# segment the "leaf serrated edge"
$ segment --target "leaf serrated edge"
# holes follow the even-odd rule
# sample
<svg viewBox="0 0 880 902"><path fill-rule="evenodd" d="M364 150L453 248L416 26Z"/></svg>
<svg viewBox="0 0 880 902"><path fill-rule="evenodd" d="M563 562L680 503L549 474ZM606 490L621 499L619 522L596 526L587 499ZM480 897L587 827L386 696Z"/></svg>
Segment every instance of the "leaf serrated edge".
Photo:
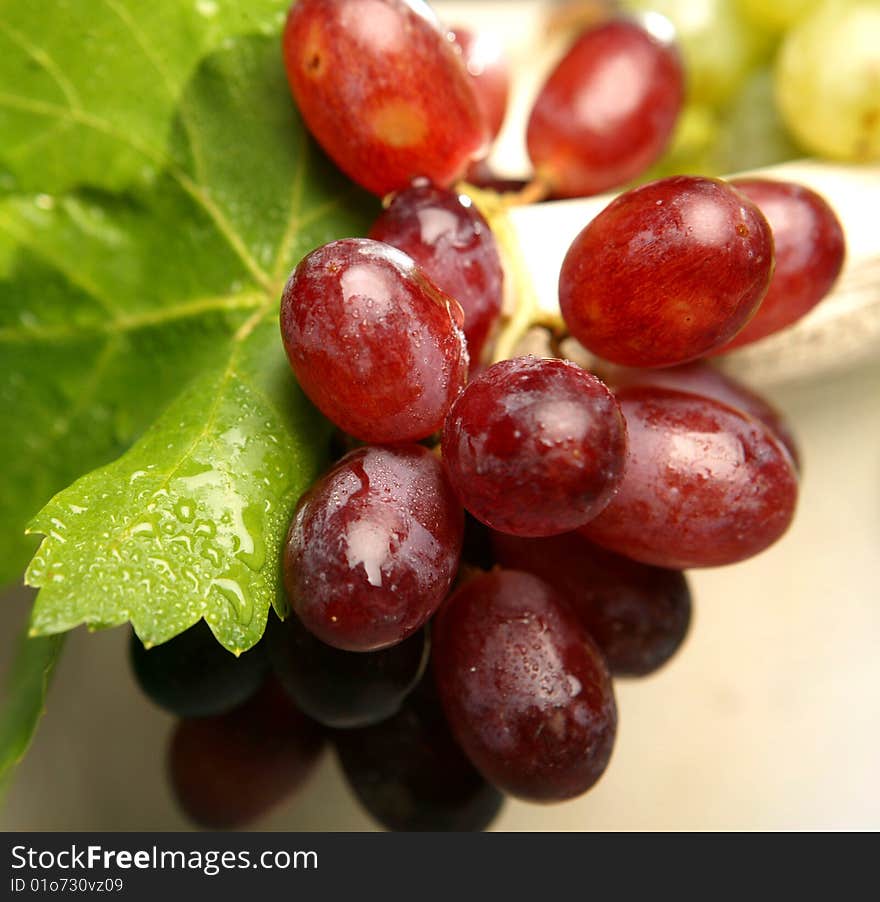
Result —
<svg viewBox="0 0 880 902"><path fill-rule="evenodd" d="M232 381L241 378L238 370L239 358L246 340L262 323L274 321L275 315L275 299L268 294L230 338L229 357L222 369L218 366L217 371L209 380L214 386L212 403L207 410L201 427L180 455L177 461L165 475L164 487L188 458L198 444L208 438L223 396ZM24 579L25 585L41 590L45 587L43 582L36 579L32 572L34 562L51 539L51 513L57 497L68 490L68 486L50 499L25 527L25 535L39 535L44 536L25 573ZM60 635L82 625L91 630L97 623L83 618L66 623L60 622L51 628L33 626L37 607L36 603L31 613L29 637ZM97 628L106 628L123 625L131 620L131 613L126 610L119 613L119 619L113 622L103 621ZM194 385L207 377L205 373L193 379L170 404L173 404L193 389ZM286 606L273 596L269 605L283 618L287 611ZM247 649L231 646L222 640L211 627L218 642L225 648L237 656ZM130 449L119 458L83 476L89 476L113 466L129 453Z"/></svg>

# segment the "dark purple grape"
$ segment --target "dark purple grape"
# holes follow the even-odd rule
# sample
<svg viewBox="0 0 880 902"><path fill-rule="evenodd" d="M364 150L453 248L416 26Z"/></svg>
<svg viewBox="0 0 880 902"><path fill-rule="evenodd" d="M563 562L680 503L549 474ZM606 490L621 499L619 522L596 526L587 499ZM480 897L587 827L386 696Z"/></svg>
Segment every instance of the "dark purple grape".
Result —
<svg viewBox="0 0 880 902"><path fill-rule="evenodd" d="M297 0L290 9L283 37L284 62L291 90L308 128L340 168L351 178L379 196L406 186L414 177L423 176L447 186L463 175L469 162L484 155L488 140L487 127L475 95L474 86L460 58L427 5L417 0Z"/></svg>
<svg viewBox="0 0 880 902"><path fill-rule="evenodd" d="M255 820L298 789L311 774L323 745L322 730L295 708L279 685L270 680L254 698L229 712L215 717L183 720L177 724L172 735L168 753L168 768L173 793L186 815L198 825L212 829L240 829Z"/></svg>
<svg viewBox="0 0 880 902"><path fill-rule="evenodd" d="M179 717L204 717L222 713L244 702L258 690L269 670L263 642L237 657L222 646L214 636L206 622L202 620L169 641L147 650L133 632L129 644L130 661L136 679L142 691L157 705Z"/></svg>
<svg viewBox="0 0 880 902"><path fill-rule="evenodd" d="M344 239L320 247L301 260L288 281L281 300L281 329L284 346L297 380L315 405L340 428L366 442L401 442L421 439L439 430L450 405L467 380L468 358L462 326L463 314L459 304L439 290L405 254L385 244L367 239Z"/></svg>
<svg viewBox="0 0 880 902"><path fill-rule="evenodd" d="M659 158L669 141L683 103L684 79L680 58L674 45L665 43L634 22L619 19L600 24L584 32L557 65L535 101L527 127L528 151L539 177L547 182L556 196L584 196L599 193L632 180Z"/></svg>
<svg viewBox="0 0 880 902"><path fill-rule="evenodd" d="M569 248L560 272L559 291L561 312L572 335L591 352L613 363L636 367L670 366L703 356L724 344L743 327L758 307L768 287L773 269L773 239L769 224L754 204L724 181L699 177L678 176L656 181L621 194L585 227Z"/></svg>
<svg viewBox="0 0 880 902"><path fill-rule="evenodd" d="M427 678L392 719L371 727L336 733L334 739L341 766L350 787L369 813L389 831L483 831L495 819L503 804L503 795L479 774L455 742Z"/></svg>
<svg viewBox="0 0 880 902"><path fill-rule="evenodd" d="M459 302L464 312L464 329L471 361L477 363L485 344L500 315L502 303L503 273L497 245L487 222L466 195L435 187L422 180L397 193L389 207L380 215L370 230L369 237L396 247L410 256L428 277L444 292Z"/></svg>
<svg viewBox="0 0 880 902"><path fill-rule="evenodd" d="M343 729L376 724L393 716L424 673L429 656L430 643L427 626L393 647L368 653L343 651L317 640L292 613L284 623L274 620L268 632L267 649L274 672L299 709L324 726Z"/></svg>
<svg viewBox="0 0 880 902"><path fill-rule="evenodd" d="M474 517L466 512L465 516L464 537L461 559L462 559L462 570L467 566L488 571L494 567L496 562L492 546L492 530Z"/></svg>
<svg viewBox="0 0 880 902"><path fill-rule="evenodd" d="M758 421L713 399L657 387L622 389L618 397L627 422L629 443L625 474L617 495L604 511L581 531L589 540L644 563L676 569L732 564L759 553L781 537L792 521L797 498L797 476L789 453L768 429Z"/></svg>
<svg viewBox="0 0 880 902"><path fill-rule="evenodd" d="M473 578L458 589L438 613L433 630L433 665L438 691L452 731L469 758L489 781L513 795L534 801L555 801L574 797L588 790L604 772L611 755L616 731L617 715L611 680L602 656L566 602L546 583L527 573L498 570Z"/></svg>
<svg viewBox="0 0 880 902"><path fill-rule="evenodd" d="M691 618L691 596L684 573L639 563L596 546L577 533L545 538L521 538L494 532L491 541L500 566L526 571L544 580L569 602L589 634L598 646L614 676L644 676L657 670L673 656L685 639Z"/></svg>
<svg viewBox="0 0 880 902"><path fill-rule="evenodd" d="M484 159L474 162L467 172L466 181L470 184L500 194L518 194L524 192L532 184L527 180L501 175L489 164L488 160Z"/></svg>
<svg viewBox="0 0 880 902"><path fill-rule="evenodd" d="M367 446L354 450L329 471L300 499L287 536L283 561L285 587L294 609L305 626L321 640L343 650L364 652L392 646L418 630L427 621L445 597L458 567L463 531L463 512L438 458L422 445L387 447Z"/></svg>
<svg viewBox="0 0 880 902"><path fill-rule="evenodd" d="M518 535L549 535L568 531L586 523L608 503L622 474L626 443L625 427L613 395L601 381L574 365L561 360L526 357L499 362L472 380L454 404L445 423L442 442L443 457L455 489L469 513L496 529Z"/></svg>

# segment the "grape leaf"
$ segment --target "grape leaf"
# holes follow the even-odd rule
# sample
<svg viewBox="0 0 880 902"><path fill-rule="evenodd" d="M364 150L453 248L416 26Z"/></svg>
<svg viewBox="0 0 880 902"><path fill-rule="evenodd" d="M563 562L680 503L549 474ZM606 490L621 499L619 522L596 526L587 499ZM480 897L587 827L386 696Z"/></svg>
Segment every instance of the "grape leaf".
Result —
<svg viewBox="0 0 880 902"><path fill-rule="evenodd" d="M55 0L48 10L45 4L0 0L0 135L0 159L19 190L55 193L85 183L117 191L165 167L167 140L174 119L183 104L182 94L201 60L235 36L258 33L277 35L289 1L279 0L181 0L151 4L136 0Z"/></svg>
<svg viewBox="0 0 880 902"><path fill-rule="evenodd" d="M5 790L13 768L24 756L30 744L35 727L43 711L50 680L63 642L63 636L42 637L35 639L24 635L20 639L14 660L6 681L7 697L0 708L0 795Z"/></svg>
<svg viewBox="0 0 880 902"><path fill-rule="evenodd" d="M340 234L358 234L365 225L337 177L306 137L290 105L276 41L250 36L236 41L204 60L184 94L186 115L171 132L170 152L189 182L170 169L151 189L117 198L79 194L38 213L18 198L3 205L23 248L39 247L40 259L75 288L75 312L42 315L12 329L26 350L35 335L55 354L57 340L71 356L91 358L79 382L94 393L96 366L107 383L99 397L113 415L140 419L124 398L131 385L139 397L155 388L179 390L182 376L198 375L133 447L118 460L86 476L50 500L30 528L46 536L27 573L27 583L41 588L31 620L35 634L57 633L82 623L101 628L130 620L145 643L165 641L204 617L220 641L235 653L251 647L261 636L270 604L276 603L280 550L292 506L324 461L328 428L296 388L280 346L276 312L284 277L306 250ZM164 348L170 350L158 381L152 375ZM82 342L97 342L89 355L82 352Z"/></svg>
<svg viewBox="0 0 880 902"><path fill-rule="evenodd" d="M363 234L376 203L344 181L307 136L290 99L279 51L279 31L287 0L182 0L154 5L124 0L58 1L49 17L36 5L0 0L0 389L0 543L0 584L17 576L30 554L23 528L40 506L31 528L45 535L26 578L40 589L31 619L31 634L57 634L82 622L95 629L131 620L145 643L162 642L204 617L222 643L234 653L254 645L262 633L270 604L284 604L277 587L281 544L293 503L323 462L329 426L310 406L295 384L281 350L277 322L278 300L286 274L307 250L341 235ZM38 721L61 639L52 635L22 642L0 716L0 771L4 780L25 751ZM54 492L98 466L47 502Z"/></svg>
<svg viewBox="0 0 880 902"><path fill-rule="evenodd" d="M236 654L256 644L264 630L269 606L274 603L283 617L278 586L281 546L294 503L313 478L324 457L327 428L300 393L291 392L287 363L275 353L279 342L276 322L258 310L232 338L233 349L226 366L199 376L128 452L112 464L88 474L53 499L38 515L31 528L48 536L28 569L27 582L41 587L30 622L35 633L49 633L69 629L82 622L107 628L129 621L146 644L164 642L204 617L222 643Z"/></svg>
<svg viewBox="0 0 880 902"><path fill-rule="evenodd" d="M305 135L289 97L276 39L251 36L228 41L226 47L204 59L181 96L185 110L168 133L168 168L148 185L116 195L91 188L64 194L10 195L0 198L0 235L14 247L0 255L0 412L15 428L0 433L0 453L8 465L0 477L0 535L9 551L0 564L0 581L16 577L32 550L21 537L26 522L53 493L86 470L102 465L124 450L197 373L225 370L239 329L260 310L276 310L283 280L292 265L310 248L344 234L363 234L369 203L345 184ZM269 360L283 359L278 337L266 350ZM42 619L41 629L50 629L50 619Z"/></svg>
<svg viewBox="0 0 880 902"><path fill-rule="evenodd" d="M266 297L251 285L235 290L243 270L193 202L175 204L165 196L137 206L128 199L90 197L82 192L51 201L15 196L0 202L0 235L15 236L19 243L8 275L0 278L0 412L14 428L0 430L0 454L6 465L0 478L0 533L5 553L0 563L0 582L18 578L34 549L24 538L25 524L52 494L81 474L121 453L194 374L223 360L229 337Z"/></svg>

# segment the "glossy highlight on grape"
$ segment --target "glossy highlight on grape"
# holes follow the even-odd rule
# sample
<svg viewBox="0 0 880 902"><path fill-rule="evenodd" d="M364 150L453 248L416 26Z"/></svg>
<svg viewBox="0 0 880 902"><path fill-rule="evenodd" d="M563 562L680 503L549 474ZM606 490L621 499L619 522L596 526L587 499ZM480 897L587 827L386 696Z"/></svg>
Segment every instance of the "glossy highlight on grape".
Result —
<svg viewBox="0 0 880 902"><path fill-rule="evenodd" d="M471 381L454 404L445 423L442 442L443 458L453 484L467 511L493 528L519 535L550 535L568 531L586 523L610 501L622 474L626 444L625 426L613 395L601 381L571 363L561 360L524 357L499 362Z"/></svg>
<svg viewBox="0 0 880 902"><path fill-rule="evenodd" d="M398 447L366 446L351 452L327 473L300 499L286 540L283 558L284 584L291 603L302 623L321 641L347 651L362 652L375 651L403 641L423 625L442 602L458 569L463 534L463 512L438 458L426 448L417 445Z"/></svg>
<svg viewBox="0 0 880 902"><path fill-rule="evenodd" d="M493 532L492 545L500 566L526 571L547 582L570 604L583 625L602 653L613 676L642 677L659 670L678 651L687 634L691 618L691 594L683 572L642 564L594 545L577 532L546 538L521 538Z"/></svg>
<svg viewBox="0 0 880 902"><path fill-rule="evenodd" d="M489 135L470 80L460 57L425 3L406 0L298 0L290 9L283 36L284 63L293 96L310 131L347 176L379 196L406 186L413 178L424 176L445 187L463 175L470 161L483 156Z"/></svg>
<svg viewBox="0 0 880 902"><path fill-rule="evenodd" d="M469 361L462 329L463 315L460 305L438 289L406 254L381 242L365 239L342 239L317 248L299 263L285 286L281 302L281 332L285 350L299 384L317 407L341 429L366 442L404 442L422 439L440 429L449 407L466 381Z"/></svg>
<svg viewBox="0 0 880 902"><path fill-rule="evenodd" d="M789 453L762 423L713 399L657 387L634 387L617 393L627 423L629 443L625 474L616 496L604 511L582 529L585 536L598 544L644 563L675 569L716 566L739 562L764 550L783 535L793 519L797 498L797 476Z"/></svg>
<svg viewBox="0 0 880 902"><path fill-rule="evenodd" d="M621 194L589 223L575 239L565 257L560 274L559 293L561 312L572 335L592 353L614 363L635 367L671 366L703 356L731 339L751 319L767 290L773 270L773 236L768 222L755 205L725 181L700 177L677 176L659 180Z"/></svg>
<svg viewBox="0 0 880 902"><path fill-rule="evenodd" d="M632 386L659 386L715 399L759 420L768 428L790 453L796 469L800 471L800 454L794 434L781 412L768 401L737 380L704 361L697 361L674 367L647 370L616 367L603 369L603 377L615 391Z"/></svg>
<svg viewBox="0 0 880 902"><path fill-rule="evenodd" d="M439 288L459 303L464 313L464 332L472 365L477 362L501 312L503 287L503 270L496 241L486 220L466 195L436 187L424 180L419 181L395 194L393 200L371 227L369 237L393 246L406 253Z"/></svg>
<svg viewBox="0 0 880 902"><path fill-rule="evenodd" d="M492 33L455 26L447 35L460 50L465 67L473 83L476 99L488 129L490 139L494 139L499 134L506 114L511 81L508 61L499 42Z"/></svg>
<svg viewBox="0 0 880 902"><path fill-rule="evenodd" d="M527 126L528 152L539 178L547 182L555 196L572 197L596 194L632 180L658 159L667 145L682 106L684 95L684 75L676 46L659 38L632 20L616 19L597 25L582 34L554 69L535 101Z"/></svg>
<svg viewBox="0 0 880 902"><path fill-rule="evenodd" d="M716 352L723 353L751 343L788 327L812 310L832 288L842 268L845 254L845 240L843 230L834 212L825 200L814 191L794 183L767 179L736 179L730 183L759 207L769 222L774 236L776 265L767 293L753 318L734 338Z"/></svg>
<svg viewBox="0 0 880 902"><path fill-rule="evenodd" d="M550 586L528 573L498 570L475 577L461 586L442 608L435 620L433 666L439 694L453 733L468 756L486 778L513 796L534 801L558 801L578 796L593 786L608 765L616 734L617 712L610 676L601 655L572 611Z"/></svg>

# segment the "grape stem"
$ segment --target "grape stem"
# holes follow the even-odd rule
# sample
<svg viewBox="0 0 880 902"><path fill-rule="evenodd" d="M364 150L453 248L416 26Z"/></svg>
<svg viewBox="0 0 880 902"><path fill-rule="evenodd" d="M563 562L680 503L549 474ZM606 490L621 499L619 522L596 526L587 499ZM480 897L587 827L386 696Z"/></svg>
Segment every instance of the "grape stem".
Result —
<svg viewBox="0 0 880 902"><path fill-rule="evenodd" d="M547 328L558 335L565 330L562 319L541 309L532 277L525 266L517 237L508 217L508 210L513 207L539 201L547 197L547 183L537 178L520 192L501 194L462 182L456 189L467 195L487 221L498 244L508 282L505 292L507 298L512 298L512 310L503 316L502 325L492 347L489 362L493 363L512 357L520 341L529 329L536 326Z"/></svg>

